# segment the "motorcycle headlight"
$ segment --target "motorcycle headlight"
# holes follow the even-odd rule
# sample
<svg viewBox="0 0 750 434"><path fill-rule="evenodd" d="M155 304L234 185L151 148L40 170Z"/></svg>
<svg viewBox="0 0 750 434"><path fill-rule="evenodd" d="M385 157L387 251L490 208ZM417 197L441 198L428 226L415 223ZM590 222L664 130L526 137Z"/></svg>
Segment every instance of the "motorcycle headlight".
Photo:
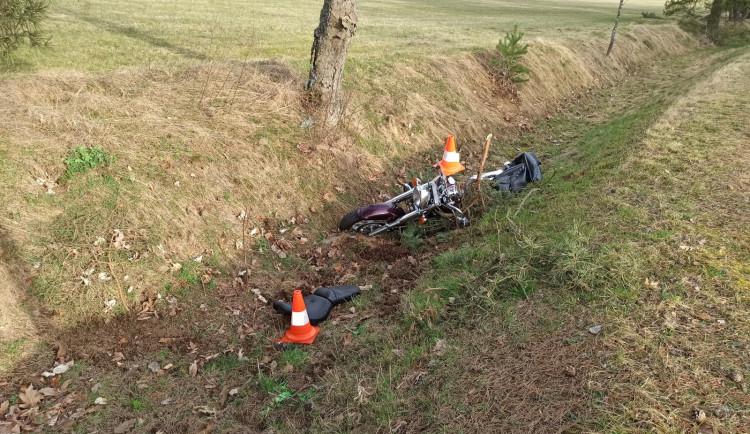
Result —
<svg viewBox="0 0 750 434"><path fill-rule="evenodd" d="M420 208L426 206L429 200L430 195L425 186L418 186L414 188L412 197L415 207Z"/></svg>

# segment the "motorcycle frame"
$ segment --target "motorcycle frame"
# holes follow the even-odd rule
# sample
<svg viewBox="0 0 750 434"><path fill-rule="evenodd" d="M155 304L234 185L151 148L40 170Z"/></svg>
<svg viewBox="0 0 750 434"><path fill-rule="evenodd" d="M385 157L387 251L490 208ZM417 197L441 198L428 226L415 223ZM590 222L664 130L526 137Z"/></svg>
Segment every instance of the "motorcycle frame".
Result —
<svg viewBox="0 0 750 434"><path fill-rule="evenodd" d="M449 203L442 203L441 198L437 189L436 181L445 175L440 174L428 183L431 187L433 203L429 206L425 208L419 208L414 203L414 209L402 216L390 222L386 222L383 226L369 233L368 236L374 236L399 226L412 218L425 215L430 212L435 211L443 217L454 217L457 221L464 217L464 213L457 207ZM411 197L416 186L408 186L411 188L385 202L393 204L399 203ZM451 215L445 212L440 207L446 207L451 211Z"/></svg>

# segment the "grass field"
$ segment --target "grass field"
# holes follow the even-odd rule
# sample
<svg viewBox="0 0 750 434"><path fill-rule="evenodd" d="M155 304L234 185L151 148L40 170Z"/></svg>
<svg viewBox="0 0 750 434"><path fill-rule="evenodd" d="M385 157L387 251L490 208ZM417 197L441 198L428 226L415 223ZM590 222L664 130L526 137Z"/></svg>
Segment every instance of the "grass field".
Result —
<svg viewBox="0 0 750 434"><path fill-rule="evenodd" d="M154 1L139 0L124 2L119 1L59 0L52 3L52 18L48 21L51 49L43 51L25 50L19 55L21 71L57 69L77 71L103 71L126 66L181 65L209 60L232 59L290 59L295 67L304 68L309 57L312 34L317 25L321 2L309 0L203 1L186 2L179 0ZM351 48L351 60L366 62L376 59L405 60L478 48L490 48L516 23L532 37L588 32L604 36L613 22L618 5L600 1L549 1L513 2L489 0L423 0L411 1L377 0L360 2L360 23L356 39ZM661 12L662 1L633 0L624 8L621 22L625 25L639 18L642 10Z"/></svg>
<svg viewBox="0 0 750 434"><path fill-rule="evenodd" d="M320 2L57 1L50 21L51 47L43 51L24 49L0 77L0 272L0 432L15 423L44 431L109 432L122 425L131 432L712 432L749 432L750 268L747 130L750 57L746 45L721 49L701 46L666 19L631 25L643 10L660 12L663 2L627 1L615 52L604 57L617 2L360 1L360 27L347 68L347 117L339 131L299 127L309 117L300 92ZM346 209L384 195L397 175L427 172L446 134L458 133L460 151L472 171L487 132L497 135L488 164L495 167L521 150L534 150L544 162L545 180L517 196L490 196L490 210L461 232L414 227L385 238L339 237L330 229ZM251 288L269 300L288 299L291 291L344 283L372 285L360 298L334 311L314 346L284 350L273 345L287 325ZM488 51L517 22L530 37L531 81L514 91L497 84L487 67ZM39 376L59 362L69 362L68 372L49 378ZM70 161L75 155L104 163L96 167ZM25 388L31 384L45 396L37 402Z"/></svg>

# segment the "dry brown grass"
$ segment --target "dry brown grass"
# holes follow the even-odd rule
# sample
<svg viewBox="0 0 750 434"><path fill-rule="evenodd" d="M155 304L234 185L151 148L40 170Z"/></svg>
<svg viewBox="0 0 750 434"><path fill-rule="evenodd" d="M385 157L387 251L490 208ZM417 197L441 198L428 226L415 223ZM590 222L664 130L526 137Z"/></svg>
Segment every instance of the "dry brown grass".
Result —
<svg viewBox="0 0 750 434"><path fill-rule="evenodd" d="M750 160L745 149L749 135L741 120L750 116L750 103L745 96L750 88L750 55L746 55L717 71L676 102L649 131L642 150L625 163L624 170L650 174L652 187L641 191L637 200L649 207L651 223L646 231L676 234L650 254L661 258L662 266L660 281L642 297L637 314L617 321L617 330L604 341L608 348L619 356L614 367L617 372L609 392L612 400L621 406L610 408L614 414L645 430L669 431L698 429L703 432L747 432L750 426L749 404L746 381L733 381L734 372L746 373L750 331L748 269L750 198ZM699 428L692 416L693 409L702 410L709 416Z"/></svg>

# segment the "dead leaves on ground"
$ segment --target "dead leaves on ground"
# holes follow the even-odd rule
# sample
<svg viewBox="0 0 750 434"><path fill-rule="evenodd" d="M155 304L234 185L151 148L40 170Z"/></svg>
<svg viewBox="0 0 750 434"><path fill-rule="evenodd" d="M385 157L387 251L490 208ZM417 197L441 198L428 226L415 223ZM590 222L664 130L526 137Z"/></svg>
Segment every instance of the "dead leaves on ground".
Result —
<svg viewBox="0 0 750 434"><path fill-rule="evenodd" d="M87 408L74 405L76 398L75 392L68 391L69 381L66 381L60 388L46 387L37 390L33 384L22 386L17 395L17 402L11 406L9 401L0 402L0 433L19 433L23 431L37 431L43 425L60 429L66 429L72 426L76 420L89 413L96 411L97 406ZM42 409L43 404L47 404L45 409Z"/></svg>

